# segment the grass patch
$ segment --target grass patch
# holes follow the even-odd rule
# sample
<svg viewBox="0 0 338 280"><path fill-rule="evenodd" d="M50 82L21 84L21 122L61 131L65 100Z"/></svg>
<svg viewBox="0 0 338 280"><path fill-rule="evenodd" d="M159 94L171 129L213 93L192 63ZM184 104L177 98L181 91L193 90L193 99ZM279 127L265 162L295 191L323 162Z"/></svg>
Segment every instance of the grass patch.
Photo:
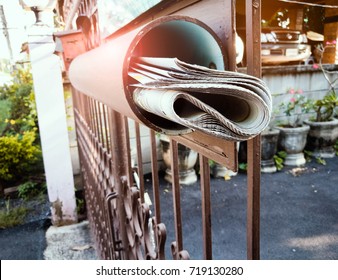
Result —
<svg viewBox="0 0 338 280"><path fill-rule="evenodd" d="M0 212L0 229L4 229L7 228L22 224L28 212L28 210L26 207L20 206L13 208L10 207L10 202L11 201L7 200L5 209L1 209Z"/></svg>

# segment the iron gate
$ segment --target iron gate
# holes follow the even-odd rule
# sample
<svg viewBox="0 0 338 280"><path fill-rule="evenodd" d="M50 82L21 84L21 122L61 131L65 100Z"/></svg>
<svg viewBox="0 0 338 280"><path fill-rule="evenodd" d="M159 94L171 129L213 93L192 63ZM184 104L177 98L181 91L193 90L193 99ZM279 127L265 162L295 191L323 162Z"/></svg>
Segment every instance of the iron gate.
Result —
<svg viewBox="0 0 338 280"><path fill-rule="evenodd" d="M130 148L128 118L115 111L108 105L73 88L73 95L77 137L89 220L101 259L165 259L166 228L161 219L160 194L155 131L150 130L150 135L153 201L153 215L144 199L145 194L142 164L142 147L140 137L140 125L135 121L135 129L137 148L137 167L132 166ZM247 259L259 259L260 165L260 135L248 141L248 168L247 173L248 179L247 208ZM183 241L180 190L180 185L178 179L178 143L187 143L184 139L178 137L170 138L170 143L173 179L172 187L173 193L173 211L175 219L175 240L169 240L173 259L189 259L189 254L184 248ZM246 46L247 64L247 73L257 77L261 77L260 50L260 1L252 0L246 0L247 30ZM196 148L203 152L199 154L200 173L203 246L203 254L205 259L212 259L212 249L210 175L208 160L213 158L211 153L209 159L201 146ZM217 2L225 9L217 13L223 13L221 31L223 35L223 43L228 49L227 66L229 70L236 70L234 42L235 30L234 26L236 7L236 0L225 0ZM156 10L152 10L152 14L146 14L142 20L149 21L152 17L166 13L187 13L191 16L201 16L200 10L211 5L210 1L164 1L163 5ZM84 7L96 7L87 3L92 1L83 1L79 8L85 13ZM137 21L126 27L130 29L137 25ZM121 31L115 36L120 36ZM135 174L139 180L135 180Z"/></svg>

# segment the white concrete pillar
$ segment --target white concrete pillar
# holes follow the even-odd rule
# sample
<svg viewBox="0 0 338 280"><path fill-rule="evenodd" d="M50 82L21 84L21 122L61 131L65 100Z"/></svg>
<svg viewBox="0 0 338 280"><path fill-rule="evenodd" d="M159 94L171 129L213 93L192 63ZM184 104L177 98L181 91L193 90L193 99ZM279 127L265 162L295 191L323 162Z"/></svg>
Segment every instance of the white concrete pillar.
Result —
<svg viewBox="0 0 338 280"><path fill-rule="evenodd" d="M75 191L69 144L63 87L59 57L53 54L55 47L53 39L53 28L41 23L37 23L28 30L29 46L32 69L33 80L37 109L42 149L49 199L51 203L52 217L52 221L54 225L63 225L77 222ZM51 12L46 11L43 18L49 22L53 22L53 16Z"/></svg>

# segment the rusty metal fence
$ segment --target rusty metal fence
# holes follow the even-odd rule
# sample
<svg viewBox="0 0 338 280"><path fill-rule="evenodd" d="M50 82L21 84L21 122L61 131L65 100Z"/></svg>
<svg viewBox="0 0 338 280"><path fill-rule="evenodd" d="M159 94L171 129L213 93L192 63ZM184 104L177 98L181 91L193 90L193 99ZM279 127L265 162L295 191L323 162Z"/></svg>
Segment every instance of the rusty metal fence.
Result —
<svg viewBox="0 0 338 280"><path fill-rule="evenodd" d="M128 119L105 104L80 92L73 88L73 97L77 136L88 216L99 254L102 259L165 259L165 242L171 242L172 259L189 259L189 254L183 246L183 230L180 193L178 158L178 144L181 138L171 138L170 143L173 180L172 186L175 233L175 240L166 240L166 228L161 219L160 191L158 172L158 159L156 145L156 136L154 130L149 130L150 135L153 203L153 210L152 214L144 198L145 188L142 165L142 147L140 137L140 125L135 121L135 127L137 154L137 166L132 168ZM259 223L260 167L260 136L248 141L248 153L247 236L247 259L259 259ZM246 0L247 28L246 44L247 48L247 73L260 78L260 1ZM202 220L203 253L204 259L212 259L212 238L210 180L209 159L204 152L199 154ZM224 13L234 16L235 1L225 0L225 6L231 9ZM234 70L235 66L233 62L228 68ZM235 34L230 27L230 35ZM135 180L135 174L139 180Z"/></svg>

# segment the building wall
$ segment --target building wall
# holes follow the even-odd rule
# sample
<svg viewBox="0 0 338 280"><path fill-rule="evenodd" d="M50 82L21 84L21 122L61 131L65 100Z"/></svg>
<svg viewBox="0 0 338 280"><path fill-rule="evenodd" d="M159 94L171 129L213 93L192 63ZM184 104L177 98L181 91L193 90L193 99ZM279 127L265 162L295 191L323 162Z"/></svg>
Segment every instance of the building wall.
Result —
<svg viewBox="0 0 338 280"><path fill-rule="evenodd" d="M273 113L275 117L275 121L282 121L284 118L283 112L280 112L279 107L280 103L289 101L291 97L288 92L290 89L301 90L306 97L313 99L318 99L324 96L329 90L330 86L323 74L323 72L312 65L304 65L300 66L294 66L274 67L264 67L262 79L267 83L273 97ZM327 65L325 69L329 69L331 71L337 71L337 65ZM337 77L337 73L332 73L329 77L332 81ZM338 88L337 84L335 88ZM307 116L304 116L305 119Z"/></svg>

